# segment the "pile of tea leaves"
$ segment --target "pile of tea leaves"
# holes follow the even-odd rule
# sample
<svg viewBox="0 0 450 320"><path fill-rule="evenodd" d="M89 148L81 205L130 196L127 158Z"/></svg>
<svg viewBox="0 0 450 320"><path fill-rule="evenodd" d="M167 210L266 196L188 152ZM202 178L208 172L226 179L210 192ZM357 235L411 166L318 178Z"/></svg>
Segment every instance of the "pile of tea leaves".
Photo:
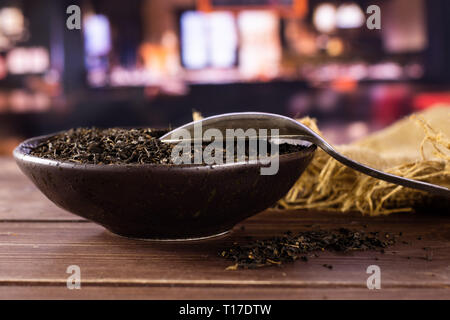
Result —
<svg viewBox="0 0 450 320"><path fill-rule="evenodd" d="M58 134L47 139L34 148L29 154L44 158L77 163L90 164L108 164L119 163L123 164L136 163L148 163L152 164L165 163L169 163L172 149L172 145L162 143L157 137L162 133L149 129L128 129L112 128L108 129L90 128L76 128Z"/></svg>
<svg viewBox="0 0 450 320"><path fill-rule="evenodd" d="M49 138L44 141L31 150L31 155L43 158L83 164L171 164L172 149L176 144L169 144L161 142L158 138L167 131L148 129L150 128L138 129L133 129L111 128L107 129L91 128L76 128L60 133ZM303 146L284 143L279 145L279 153L282 154L299 151L305 147ZM224 147L223 154L225 160L226 154L226 150ZM193 147L191 157L194 158L194 149ZM209 144L205 143L203 149ZM246 147L247 155L248 157L248 151Z"/></svg>
<svg viewBox="0 0 450 320"><path fill-rule="evenodd" d="M232 247L220 252L220 256L234 262L227 270L235 270L239 268L251 269L261 267L278 265L295 261L299 258L304 261L308 261L308 254L315 252L331 251L344 252L358 250L362 251L369 250L384 251L385 248L395 244L397 235L386 233L382 236L379 232L375 232L353 231L345 228L341 228L337 230L328 230L306 231L295 234L288 231L284 235L262 240L258 240L242 246L234 242Z"/></svg>

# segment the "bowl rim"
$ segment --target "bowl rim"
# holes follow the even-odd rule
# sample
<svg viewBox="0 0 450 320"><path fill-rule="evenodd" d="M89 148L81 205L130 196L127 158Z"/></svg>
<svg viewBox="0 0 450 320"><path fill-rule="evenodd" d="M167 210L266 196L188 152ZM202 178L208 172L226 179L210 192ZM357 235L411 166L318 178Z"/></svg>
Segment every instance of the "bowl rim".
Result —
<svg viewBox="0 0 450 320"><path fill-rule="evenodd" d="M29 138L20 143L13 151L13 156L16 161L48 166L53 166L72 169L100 169L104 170L104 169L145 168L173 168L212 169L216 169L230 167L236 167L256 165L260 166L265 165L258 160L252 160L227 163L210 165L200 164L165 164L139 163L121 164L117 163L113 164L94 164L88 163L84 164L73 162L43 158L31 155L23 150L30 147L26 145L38 142L58 134L67 130L63 130L57 132ZM300 140L302 144L306 147L300 151L283 154L279 156L280 160L288 160L292 158L305 157L315 152L317 145L305 140Z"/></svg>

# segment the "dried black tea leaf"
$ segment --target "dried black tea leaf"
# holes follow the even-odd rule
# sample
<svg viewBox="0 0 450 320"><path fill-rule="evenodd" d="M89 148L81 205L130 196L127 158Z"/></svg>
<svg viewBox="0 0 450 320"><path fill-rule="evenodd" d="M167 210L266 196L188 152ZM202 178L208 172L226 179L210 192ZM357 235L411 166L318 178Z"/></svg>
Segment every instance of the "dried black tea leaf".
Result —
<svg viewBox="0 0 450 320"><path fill-rule="evenodd" d="M386 234L382 237L376 232L353 231L345 228L341 228L337 230L324 230L300 232L294 235L292 232L287 232L283 235L263 240L258 240L242 246L234 243L232 247L222 251L220 256L234 262L234 265L226 269L233 270L240 268L245 268L249 269L267 266L279 265L283 263L292 262L298 259L308 262L307 253L322 251L335 251L342 252L356 250L383 250L387 247L396 243L396 237ZM323 266L332 269L333 267L327 264Z"/></svg>
<svg viewBox="0 0 450 320"><path fill-rule="evenodd" d="M43 158L83 164L172 164L172 152L174 144L163 143L158 138L163 135L165 131L146 128L142 129L133 129L111 128L107 129L91 128L76 128L60 133L49 138L44 141L31 150L31 155ZM279 145L279 154L285 154L300 151L306 147L284 143ZM226 159L226 151L225 144L223 149L218 149L222 151L224 158L224 164ZM245 153L245 160L249 160L249 150L246 146ZM194 163L194 148L192 148L191 155L192 163ZM234 160L237 156L237 148L234 148ZM204 143L201 150L204 150L208 144Z"/></svg>

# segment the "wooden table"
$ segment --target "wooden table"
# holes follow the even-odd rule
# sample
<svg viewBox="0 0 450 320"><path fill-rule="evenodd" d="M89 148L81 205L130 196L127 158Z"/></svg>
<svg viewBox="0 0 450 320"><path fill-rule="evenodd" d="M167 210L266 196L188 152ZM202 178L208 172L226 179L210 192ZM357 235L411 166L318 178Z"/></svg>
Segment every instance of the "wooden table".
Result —
<svg viewBox="0 0 450 320"><path fill-rule="evenodd" d="M130 240L113 235L101 227L58 208L43 196L19 171L11 158L0 158L0 298L86 299L313 299L384 299L399 298L450 299L450 213L430 212L426 215L402 214L371 218L353 214L268 210L249 219L237 226L229 236L213 240L184 243L160 243ZM288 230L297 231L315 228L332 229L339 227L362 229L367 224L365 231L402 232L401 241L384 252L320 253L318 257L281 266L251 270L225 271L230 262L217 256L219 251L235 241L245 244L246 237L265 238ZM366 268L371 265L378 265L381 270L381 290L368 290ZM81 268L81 289L68 290L67 285L67 267L75 264ZM324 268L324 264L333 265L332 269Z"/></svg>

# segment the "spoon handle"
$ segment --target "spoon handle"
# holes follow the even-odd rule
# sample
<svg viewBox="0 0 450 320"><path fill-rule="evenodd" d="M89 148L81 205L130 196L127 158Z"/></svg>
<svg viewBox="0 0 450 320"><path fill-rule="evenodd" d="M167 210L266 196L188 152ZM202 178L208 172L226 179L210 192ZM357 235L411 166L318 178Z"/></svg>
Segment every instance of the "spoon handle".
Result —
<svg viewBox="0 0 450 320"><path fill-rule="evenodd" d="M329 155L342 164L362 173L378 179L398 185L429 192L438 195L450 198L450 189L445 187L429 183L411 179L384 172L370 167L353 160L337 152L332 146L322 139L317 139L313 136L302 136L301 138L309 141L317 145Z"/></svg>

